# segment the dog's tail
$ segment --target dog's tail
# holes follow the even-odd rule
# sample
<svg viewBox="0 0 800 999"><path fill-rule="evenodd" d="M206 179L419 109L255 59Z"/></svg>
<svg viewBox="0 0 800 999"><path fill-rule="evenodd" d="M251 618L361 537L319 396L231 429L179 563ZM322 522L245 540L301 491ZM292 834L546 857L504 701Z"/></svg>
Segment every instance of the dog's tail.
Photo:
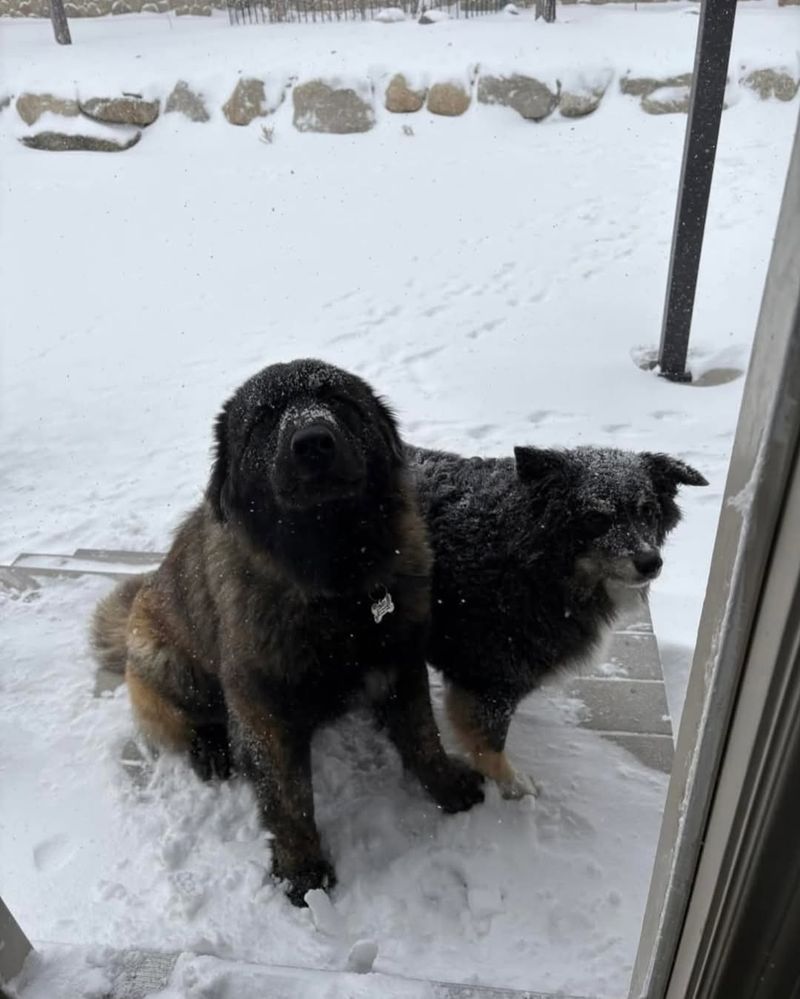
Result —
<svg viewBox="0 0 800 999"><path fill-rule="evenodd" d="M119 674L124 673L127 656L127 643L126 636L128 620L133 602L147 575L137 575L123 581L97 605L92 619L90 636L92 650L101 667Z"/></svg>

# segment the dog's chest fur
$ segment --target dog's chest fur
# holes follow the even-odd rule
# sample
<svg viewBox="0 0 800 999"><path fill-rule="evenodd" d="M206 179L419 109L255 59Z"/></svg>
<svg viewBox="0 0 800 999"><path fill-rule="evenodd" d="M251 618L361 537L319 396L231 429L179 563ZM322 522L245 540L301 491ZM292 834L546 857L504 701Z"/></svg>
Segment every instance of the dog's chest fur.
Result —
<svg viewBox="0 0 800 999"><path fill-rule="evenodd" d="M245 585L233 587L229 580L219 597L249 625L221 644L220 659L223 671L233 683L237 672L243 668L267 687L277 686L289 697L299 699L304 711L330 717L346 709L353 696L385 689L395 670L410 656L422 660L428 617L430 580L426 577L393 577L387 573L383 582L344 595L309 594L279 575L254 581L251 576ZM376 620L372 607L389 594L393 610Z"/></svg>
<svg viewBox="0 0 800 999"><path fill-rule="evenodd" d="M172 573L158 573L152 584L158 589L162 616L169 613L170 632L178 635L192 658L229 685L274 688L311 716L332 716L344 710L354 695L386 688L385 680L409 657L422 661L429 614L430 579L426 573L430 558L426 546L417 553L408 541L401 573L380 572L379 580L339 595L309 592L291 580L265 556L257 557L227 529L212 522L205 507L199 508L179 533L168 559ZM371 607L389 592L394 609L377 622ZM186 533L202 537L199 545L185 544Z"/></svg>

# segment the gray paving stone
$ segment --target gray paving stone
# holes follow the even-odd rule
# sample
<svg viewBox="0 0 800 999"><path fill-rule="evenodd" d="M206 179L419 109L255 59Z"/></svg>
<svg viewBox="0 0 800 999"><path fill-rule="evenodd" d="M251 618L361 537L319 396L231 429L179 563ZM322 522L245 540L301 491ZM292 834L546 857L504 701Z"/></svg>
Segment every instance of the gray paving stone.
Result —
<svg viewBox="0 0 800 999"><path fill-rule="evenodd" d="M644 766L661 771L667 774L671 772L674 753L674 744L671 736L650 734L640 734L609 732L601 732L603 738L610 740L628 751L641 762Z"/></svg>
<svg viewBox="0 0 800 999"><path fill-rule="evenodd" d="M569 682L567 689L570 694L580 699L586 706L587 714L582 723L583 727L600 731L671 736L671 726L663 682L651 680L603 679L592 677L579 677Z"/></svg>
<svg viewBox="0 0 800 999"><path fill-rule="evenodd" d="M101 697L104 693L115 691L124 681L124 675L101 667L96 671L95 680L94 697Z"/></svg>
<svg viewBox="0 0 800 999"><path fill-rule="evenodd" d="M640 609L619 620L614 630L616 634L639 633L653 633L653 627L648 605L643 603Z"/></svg>
<svg viewBox="0 0 800 999"><path fill-rule="evenodd" d="M663 680L663 675L656 640L652 632L625 632L615 634L605 660L615 668L615 679L620 672L625 678L647 680Z"/></svg>
<svg viewBox="0 0 800 999"><path fill-rule="evenodd" d="M111 995L108 999L144 999L165 989L180 954L151 951L131 950L119 955L120 970L117 975Z"/></svg>

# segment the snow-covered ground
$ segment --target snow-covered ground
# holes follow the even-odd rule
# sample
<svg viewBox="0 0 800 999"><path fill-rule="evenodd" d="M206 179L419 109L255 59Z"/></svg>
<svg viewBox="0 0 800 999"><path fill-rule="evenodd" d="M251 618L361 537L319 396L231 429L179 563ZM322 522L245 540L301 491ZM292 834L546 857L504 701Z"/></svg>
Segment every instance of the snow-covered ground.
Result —
<svg viewBox="0 0 800 999"><path fill-rule="evenodd" d="M44 154L21 148L13 108L1 112L2 476L0 562L26 551L70 552L78 546L164 550L172 528L203 491L213 415L232 388L270 361L315 354L361 373L393 402L412 441L475 453L508 454L513 444L600 444L671 451L703 470L712 485L684 494L685 523L675 532L651 603L676 715L680 710L743 380L709 389L672 385L635 367L631 354L658 341L685 116L649 117L613 86L597 113L586 120L528 124L509 111L475 106L463 119L382 116L374 132L352 137L297 134L286 105L276 114L274 144L259 142L259 126L234 130L218 114L204 126L165 116L132 151L120 155ZM180 762L161 760L146 787L132 786L117 758L132 729L125 693L95 700L84 626L104 580L55 581L24 597L0 592L4 647L0 680L0 893L36 942L74 944L95 948L83 958L53 956L28 994L60 999L100 990L105 947L143 946L292 966L344 969L351 944L363 936L378 943L377 972L611 997L623 994L635 950L666 780L575 724L574 706L553 690L536 696L512 733L512 753L536 772L544 791L537 805L489 800L467 815L443 818L401 773L391 747L358 717L322 735L317 746L319 823L341 876L326 930L289 904L267 878L268 846L245 786L201 787ZM239 69L361 73L375 67L437 70L448 51L463 73L471 62L518 68L529 45L554 73L571 68L680 72L691 67L696 19L684 4L648 9L567 8L553 33L527 16L434 25L343 25L230 29L224 19L122 18L73 23L73 50L53 46L48 24L20 22L0 24L0 91L135 88L165 93L180 75L203 86L220 107ZM692 339L694 372L747 363L798 104L763 102L734 86L723 121ZM750 66L795 64L800 10L741 4L734 54ZM189 962L169 997L228 996Z"/></svg>

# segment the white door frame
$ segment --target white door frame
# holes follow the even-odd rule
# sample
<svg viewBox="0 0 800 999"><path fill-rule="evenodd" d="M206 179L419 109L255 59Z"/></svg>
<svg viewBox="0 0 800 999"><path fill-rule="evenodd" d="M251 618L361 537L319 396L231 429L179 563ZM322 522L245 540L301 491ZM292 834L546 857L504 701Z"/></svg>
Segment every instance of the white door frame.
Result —
<svg viewBox="0 0 800 999"><path fill-rule="evenodd" d="M690 999L695 996L756 996L755 991L714 991L725 978L725 945L735 935L742 916L746 852L751 871L768 845L769 813L781 803L762 799L765 781L773 781L776 795L782 769L793 762L792 726L785 716L800 670L795 642L800 634L800 607L793 602L800 583L800 171L800 124L796 134L734 444L657 852L629 999ZM764 992L764 996L788 997L792 992ZM792 858L782 857L788 876ZM762 958L752 949L751 963Z"/></svg>

